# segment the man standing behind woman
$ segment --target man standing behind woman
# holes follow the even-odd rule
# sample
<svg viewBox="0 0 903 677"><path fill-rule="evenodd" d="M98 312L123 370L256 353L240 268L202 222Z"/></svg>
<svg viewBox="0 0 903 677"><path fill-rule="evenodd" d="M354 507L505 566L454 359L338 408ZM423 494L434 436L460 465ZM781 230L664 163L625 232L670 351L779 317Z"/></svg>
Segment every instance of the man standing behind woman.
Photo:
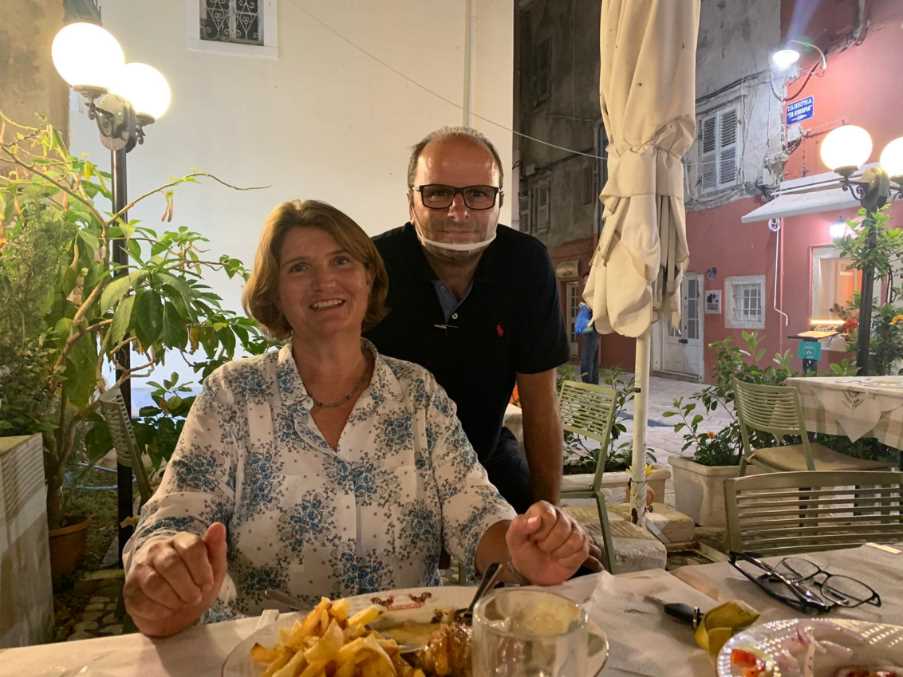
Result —
<svg viewBox="0 0 903 677"><path fill-rule="evenodd" d="M382 353L421 364L432 373L454 401L464 429L490 479L517 511L525 510L535 500L558 501L562 467L562 431L558 415L555 386L556 367L568 360L568 344L560 307L557 282L547 250L539 240L497 223L504 194L501 157L489 140L476 130L460 127L433 131L412 148L407 175L410 222L373 239L389 271L388 316L367 334ZM512 433L502 425L504 412L516 382L523 412L525 457Z"/></svg>

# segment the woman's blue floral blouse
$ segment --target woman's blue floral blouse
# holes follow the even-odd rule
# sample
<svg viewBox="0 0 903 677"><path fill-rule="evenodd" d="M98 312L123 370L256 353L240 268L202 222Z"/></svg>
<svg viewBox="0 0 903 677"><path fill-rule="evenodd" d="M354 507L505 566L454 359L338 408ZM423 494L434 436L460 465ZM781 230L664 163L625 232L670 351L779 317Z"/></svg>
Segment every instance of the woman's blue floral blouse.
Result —
<svg viewBox="0 0 903 677"><path fill-rule="evenodd" d="M282 590L313 606L320 596L339 597L380 590L438 584L438 562L442 545L458 561L473 564L478 541L493 523L514 517L514 512L488 480L456 416L456 407L428 371L412 363L378 355L371 343L365 346L376 356L373 377L352 410L335 451L328 445L309 414L314 402L303 387L289 344L277 352L230 362L210 375L192 408L178 444L157 491L142 510L140 522L127 548L127 562L147 540L185 530L201 535L214 520L225 523L228 533L228 575L219 598L207 615L207 621L261 612L266 589Z"/></svg>

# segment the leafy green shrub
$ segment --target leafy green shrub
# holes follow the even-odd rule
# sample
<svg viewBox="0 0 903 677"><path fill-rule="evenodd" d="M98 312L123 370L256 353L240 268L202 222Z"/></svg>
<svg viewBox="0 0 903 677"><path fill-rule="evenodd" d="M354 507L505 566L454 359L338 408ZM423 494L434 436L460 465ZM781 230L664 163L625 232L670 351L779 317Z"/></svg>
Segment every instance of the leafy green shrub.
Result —
<svg viewBox="0 0 903 677"><path fill-rule="evenodd" d="M735 394L733 384L734 377L747 382L778 385L794 374L790 366L790 350L775 354L767 367L760 366L765 354L760 335L755 332L741 332L742 347L738 346L732 337L708 344L715 352L715 383L706 387L693 396L675 399L672 404L673 408L663 413L664 417L679 417L673 427L675 432L680 433L684 440L682 451L693 450L693 460L701 464L710 466L739 464L742 451L742 443L739 423L734 408ZM712 413L720 410L729 415L730 423L718 431L699 430L706 416L699 412ZM755 446L766 446L775 442L771 435L750 431L751 443Z"/></svg>
<svg viewBox="0 0 903 677"><path fill-rule="evenodd" d="M87 160L71 156L52 126L36 128L15 124L0 113L0 126L5 126L12 141L0 144L0 158L13 168L8 174L0 174L0 347L0 358L6 367L0 374L0 434L43 432L48 493L48 518L51 529L62 523L63 480L66 467L79 455L91 462L110 450L110 436L96 409L99 396L108 388L148 374L176 352L186 356L200 378L236 355L236 351L261 352L269 345L254 322L223 307L221 298L202 280L209 271L223 271L230 277L247 275L240 260L225 255L216 260L204 259L206 238L185 227L158 231L124 219L123 213L153 195L165 197L164 222L172 218L174 187L210 176L200 173L189 175L147 192L118 213L113 210L109 176ZM160 412L146 412L139 424L140 435L162 458L189 405L171 406L172 396L156 401ZM116 358L124 349L139 354L142 363L122 371L114 384L105 383L103 375L110 366L124 367ZM125 266L112 262L111 251L116 240L123 242L129 260ZM205 356L193 362L190 354L202 348Z"/></svg>

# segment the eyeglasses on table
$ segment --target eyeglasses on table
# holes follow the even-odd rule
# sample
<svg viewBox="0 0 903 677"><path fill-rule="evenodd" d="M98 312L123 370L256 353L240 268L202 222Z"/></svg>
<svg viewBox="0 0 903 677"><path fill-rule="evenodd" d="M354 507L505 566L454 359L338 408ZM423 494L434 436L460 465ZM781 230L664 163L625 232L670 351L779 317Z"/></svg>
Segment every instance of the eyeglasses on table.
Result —
<svg viewBox="0 0 903 677"><path fill-rule="evenodd" d="M765 592L776 599L805 613L825 613L836 607L853 608L866 604L881 606L881 596L866 583L848 576L833 574L811 560L801 557L785 557L773 566L750 554L730 552L730 563L747 578L757 584Z"/></svg>

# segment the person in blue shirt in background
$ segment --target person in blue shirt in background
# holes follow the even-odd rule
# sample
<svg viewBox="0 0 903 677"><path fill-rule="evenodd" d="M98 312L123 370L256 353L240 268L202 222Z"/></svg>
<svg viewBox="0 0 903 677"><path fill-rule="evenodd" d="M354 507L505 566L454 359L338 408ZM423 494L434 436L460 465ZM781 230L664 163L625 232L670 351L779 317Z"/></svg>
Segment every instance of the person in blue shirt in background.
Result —
<svg viewBox="0 0 903 677"><path fill-rule="evenodd" d="M595 330L591 321L592 311L585 303L580 302L575 320L575 333L577 337L580 363L581 380L586 383L598 384L598 341L599 335Z"/></svg>

